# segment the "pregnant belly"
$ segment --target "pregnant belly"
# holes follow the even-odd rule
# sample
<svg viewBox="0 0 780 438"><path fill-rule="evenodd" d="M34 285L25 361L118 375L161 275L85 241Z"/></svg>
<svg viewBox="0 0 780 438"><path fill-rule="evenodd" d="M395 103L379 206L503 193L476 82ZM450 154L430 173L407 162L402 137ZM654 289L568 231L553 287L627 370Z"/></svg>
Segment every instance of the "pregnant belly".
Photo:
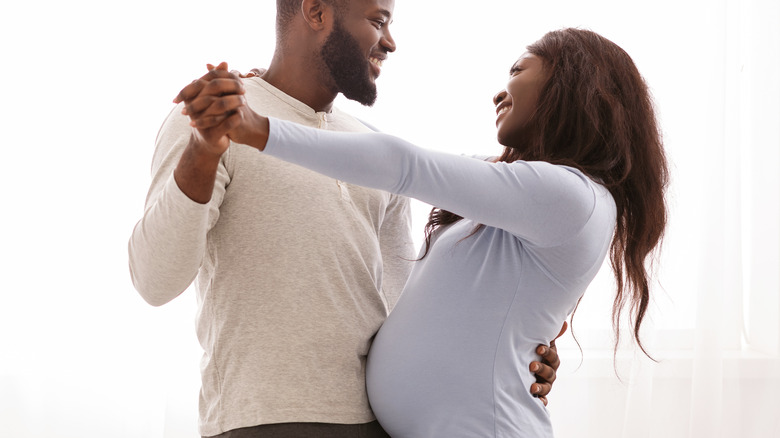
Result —
<svg viewBox="0 0 780 438"><path fill-rule="evenodd" d="M394 313L379 331L370 350L367 368L367 386L370 403L377 418L392 437L481 436L492 436L494 432L493 369L496 342L493 333L486 336L494 338L490 341L474 327L454 326L443 321L428 321L422 326L418 326Z"/></svg>

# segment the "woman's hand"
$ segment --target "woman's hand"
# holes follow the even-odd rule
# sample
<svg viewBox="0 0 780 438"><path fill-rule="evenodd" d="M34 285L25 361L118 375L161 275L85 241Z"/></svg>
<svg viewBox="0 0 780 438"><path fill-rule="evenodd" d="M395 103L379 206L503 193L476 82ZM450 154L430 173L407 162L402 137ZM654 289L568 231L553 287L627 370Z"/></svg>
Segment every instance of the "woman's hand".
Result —
<svg viewBox="0 0 780 438"><path fill-rule="evenodd" d="M191 125L204 142L216 153L222 154L229 145L231 140L237 143L245 144L263 150L267 139L268 131L268 120L250 109L244 95L245 91L240 76L228 71L228 65L223 62L217 66L207 65L209 71L202 77L183 88L174 100L174 104L184 102L185 106L182 113L190 117Z"/></svg>

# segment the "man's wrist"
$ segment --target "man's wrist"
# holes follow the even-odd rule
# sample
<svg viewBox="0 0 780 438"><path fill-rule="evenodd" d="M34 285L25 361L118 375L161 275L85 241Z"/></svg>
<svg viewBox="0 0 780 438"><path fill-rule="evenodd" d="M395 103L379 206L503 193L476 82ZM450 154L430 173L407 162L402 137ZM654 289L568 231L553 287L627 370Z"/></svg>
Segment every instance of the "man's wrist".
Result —
<svg viewBox="0 0 780 438"><path fill-rule="evenodd" d="M222 155L225 151L219 151L207 143L194 132L190 136L189 142L185 150L185 154L188 154L192 164L199 166L212 167L216 167L220 160Z"/></svg>
<svg viewBox="0 0 780 438"><path fill-rule="evenodd" d="M188 145L185 149L174 172L174 179L182 192L192 200L199 203L204 204L209 202L212 194L217 171L222 154L217 154L201 143L193 135Z"/></svg>

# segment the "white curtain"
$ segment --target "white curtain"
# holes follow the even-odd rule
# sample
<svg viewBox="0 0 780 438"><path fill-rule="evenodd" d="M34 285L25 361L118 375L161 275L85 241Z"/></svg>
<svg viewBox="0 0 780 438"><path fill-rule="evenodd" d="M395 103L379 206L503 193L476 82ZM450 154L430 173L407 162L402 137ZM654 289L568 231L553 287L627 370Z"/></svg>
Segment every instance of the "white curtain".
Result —
<svg viewBox="0 0 780 438"><path fill-rule="evenodd" d="M679 50L705 64L693 77L673 62L666 67L679 70L680 80L692 82L678 91L691 94L678 98L676 131L667 133L666 139L673 165L670 228L658 268L660 284L645 336L657 364L628 348L620 349L615 367L623 382L616 381L608 338L600 345L585 346L583 356L569 340L561 342L564 365L551 398L551 409L558 437L646 437L681 438L780 437L780 79L780 1L717 1L708 4L701 17L706 29L691 23L690 37L658 50ZM594 329L582 328L579 338L596 337ZM708 84L703 94L695 91L701 83ZM598 293L599 285L595 285L588 293Z"/></svg>
<svg viewBox="0 0 780 438"><path fill-rule="evenodd" d="M399 47L384 66L378 103L371 110L340 99L341 107L376 126L424 146L471 154L495 154L494 110L490 98L505 85L508 68L527 46L547 31L568 25L594 29L630 52L654 92L672 166L670 227L657 265L658 285L643 336L656 364L626 343L613 359L609 314L612 285L605 269L587 293L573 325L583 350L582 355L568 333L559 343L563 364L550 398L550 410L558 438L643 438L780 437L780 2L776 0L701 0L520 2L513 0L442 2L397 1L393 31ZM191 290L162 308L151 308L133 291L127 270L126 241L142 210L154 138L174 94L209 62L230 61L231 67L247 70L270 60L274 45L274 1L228 0L218 4L236 15L213 14L217 3L200 0L76 1L11 2L0 15L0 78L5 85L0 112L4 194L0 227L0 436L27 438L187 438L196 436L199 349L193 330L194 298ZM427 209L416 203L418 236Z"/></svg>

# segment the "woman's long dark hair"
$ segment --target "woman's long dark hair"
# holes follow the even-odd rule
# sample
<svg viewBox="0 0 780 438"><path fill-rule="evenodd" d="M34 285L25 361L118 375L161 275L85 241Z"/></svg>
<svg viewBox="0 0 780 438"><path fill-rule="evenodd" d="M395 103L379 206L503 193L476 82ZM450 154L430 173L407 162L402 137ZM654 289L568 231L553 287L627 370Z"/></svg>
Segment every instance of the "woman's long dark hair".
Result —
<svg viewBox="0 0 780 438"><path fill-rule="evenodd" d="M645 263L662 239L667 221L667 211L664 196L668 181L667 163L651 97L646 84L629 55L614 43L591 31L569 28L547 33L542 39L527 47L527 52L541 58L549 77L540 94L536 111L531 120L529 134L519 145L507 145L498 161L511 162L518 160L547 162L574 167L602 183L612 194L617 208L617 223L610 249L610 259L617 287L612 310L612 322L616 335L615 350L620 342L620 321L625 305L629 306L634 338L643 352L649 356L640 339L640 328L650 301L649 275ZM432 234L440 227L459 221L463 217L434 207L425 228L425 256L430 248Z"/></svg>

